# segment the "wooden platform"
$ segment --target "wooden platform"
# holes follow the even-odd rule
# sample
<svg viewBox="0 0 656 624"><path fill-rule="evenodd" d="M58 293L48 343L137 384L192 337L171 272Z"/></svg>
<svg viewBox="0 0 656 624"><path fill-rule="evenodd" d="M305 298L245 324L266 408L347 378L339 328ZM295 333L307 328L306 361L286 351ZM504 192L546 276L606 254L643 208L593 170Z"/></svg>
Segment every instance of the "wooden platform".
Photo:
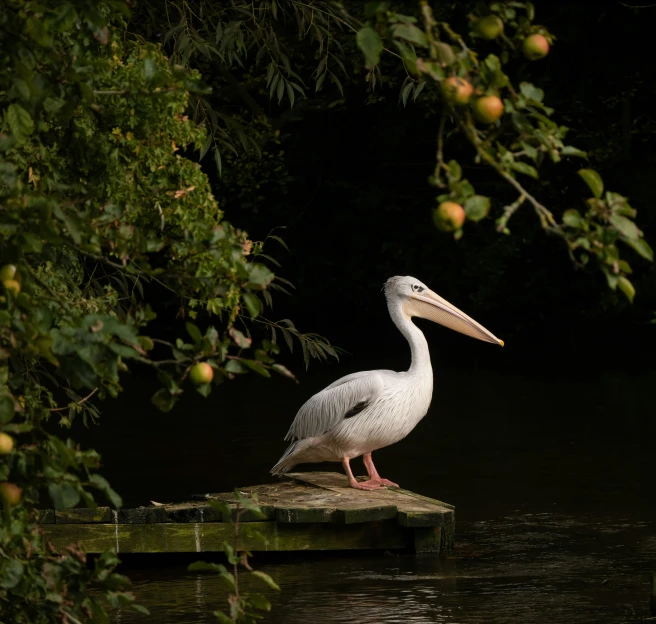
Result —
<svg viewBox="0 0 656 624"><path fill-rule="evenodd" d="M453 547L455 521L454 506L404 490L393 488L370 492L351 489L344 474L312 472L287 474L288 479L277 483L239 489L242 494L257 494L265 519L255 519L249 514L241 516L239 546L252 551L309 551L379 549L389 550L408 549L418 552L448 553ZM206 501L116 510L101 506L95 510L75 509L64 512L43 511L41 521L46 536L58 550L77 541L91 554L114 548L118 553L193 552L222 551L224 540L233 541L234 529L228 518L208 505ZM206 494L206 499L225 500L234 509L234 493Z"/></svg>

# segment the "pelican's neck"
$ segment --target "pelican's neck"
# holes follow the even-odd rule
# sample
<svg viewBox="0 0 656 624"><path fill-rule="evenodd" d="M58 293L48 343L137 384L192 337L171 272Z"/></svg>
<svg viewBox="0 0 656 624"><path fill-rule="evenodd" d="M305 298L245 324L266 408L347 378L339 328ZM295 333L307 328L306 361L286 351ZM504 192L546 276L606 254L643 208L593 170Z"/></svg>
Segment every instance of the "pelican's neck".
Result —
<svg viewBox="0 0 656 624"><path fill-rule="evenodd" d="M408 373L423 374L432 376L432 369L430 359L430 355L427 341L423 333L403 312L401 302L397 305L389 306L390 315L393 321L399 330L408 341L411 351L411 364Z"/></svg>

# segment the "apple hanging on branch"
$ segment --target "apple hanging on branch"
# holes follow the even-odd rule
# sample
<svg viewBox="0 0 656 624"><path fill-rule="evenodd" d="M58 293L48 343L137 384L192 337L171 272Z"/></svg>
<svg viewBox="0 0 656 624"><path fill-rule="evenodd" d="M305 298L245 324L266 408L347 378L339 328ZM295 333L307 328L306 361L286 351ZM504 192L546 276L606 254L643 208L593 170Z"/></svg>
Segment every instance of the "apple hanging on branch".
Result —
<svg viewBox="0 0 656 624"><path fill-rule="evenodd" d="M532 62L547 57L556 38L544 27L534 24L534 7L529 1L479 3L475 14L468 15L472 42L482 41L493 50L485 57L447 22L437 20L427 0L419 1L424 30L418 27L416 17L394 13L387 3L379 3L361 32L367 31L368 37L359 36L358 42L371 68L378 67L387 44L394 45L403 61L405 70L415 77L415 92L441 96L442 109L437 139L437 157L434 171L428 181L441 191L432 215L435 227L460 239L468 222L482 222L494 215L497 232L510 235L509 222L520 208L531 206L545 232L560 237L575 267L583 267L594 257L611 289L621 291L631 302L636 290L628 278L633 269L621 255L621 243L649 262L653 260L653 252L635 223L636 212L620 194L604 191L600 175L590 169L584 169L581 175L595 196L585 201L589 209L583 213L566 206L554 213L534 195L541 165L546 159L555 164L567 158L587 159L586 152L564 142L568 129L554 119L554 109L545 104L545 91L525 80L516 86L504 71L511 60L523 58ZM474 161L490 167L518 194L516 200L505 206L494 206L491 198L477 194L473 184L462 176L462 168L458 161L445 159L445 137L451 139L459 133L474 149ZM424 89L425 83L437 84L438 90ZM407 93L412 86L406 78L403 88Z"/></svg>

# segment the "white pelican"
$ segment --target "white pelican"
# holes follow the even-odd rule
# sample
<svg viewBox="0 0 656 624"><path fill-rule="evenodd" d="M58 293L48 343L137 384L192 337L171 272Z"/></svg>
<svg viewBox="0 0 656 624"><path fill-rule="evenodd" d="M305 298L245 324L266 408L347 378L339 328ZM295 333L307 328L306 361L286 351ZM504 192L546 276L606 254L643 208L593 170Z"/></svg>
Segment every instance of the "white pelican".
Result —
<svg viewBox="0 0 656 624"><path fill-rule="evenodd" d="M342 463L351 487L364 490L372 490L399 485L380 477L372 461L371 452L395 443L406 437L427 413L432 397L433 377L427 341L422 331L411 321L411 317L421 317L477 339L503 346L503 342L482 326L413 277L395 276L386 281L384 289L390 316L397 327L409 342L411 353L411 365L408 371L377 370L354 373L343 377L310 398L299 410L285 439L292 442L270 473L280 476L298 464L330 461ZM362 457L370 480L358 482L351 471L350 459Z"/></svg>

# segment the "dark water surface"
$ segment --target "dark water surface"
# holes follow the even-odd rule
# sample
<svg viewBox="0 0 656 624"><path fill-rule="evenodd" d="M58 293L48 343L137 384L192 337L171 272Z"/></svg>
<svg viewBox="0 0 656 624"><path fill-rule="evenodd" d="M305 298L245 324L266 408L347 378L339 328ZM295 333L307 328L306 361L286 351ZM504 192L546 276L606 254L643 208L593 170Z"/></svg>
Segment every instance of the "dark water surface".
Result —
<svg viewBox="0 0 656 624"><path fill-rule="evenodd" d="M438 369L433 408L407 440L375 454L380 473L408 488L456 504L456 551L450 558L376 553L352 554L256 556L254 564L274 577L282 587L281 594L269 593L274 608L263 621L274 623L501 622L634 623L648 618L649 573L656 568L656 412L653 399L656 386L655 374L593 375L583 379L568 375L477 371L466 373ZM278 384L269 391L259 380L243 380L205 401L188 398L174 413L160 415L148 405L149 391L127 391L131 401L115 411L85 440L104 454L107 475L129 504L181 500L190 495L269 481L268 470L284 449L283 437L296 410L305 398L348 370L312 377L299 387ZM131 576L139 601L151 610L149 618L125 609L115 616L114 622L213 622L211 611L225 606L225 594L217 577L186 572L187 562L156 557L129 561L125 571Z"/></svg>

